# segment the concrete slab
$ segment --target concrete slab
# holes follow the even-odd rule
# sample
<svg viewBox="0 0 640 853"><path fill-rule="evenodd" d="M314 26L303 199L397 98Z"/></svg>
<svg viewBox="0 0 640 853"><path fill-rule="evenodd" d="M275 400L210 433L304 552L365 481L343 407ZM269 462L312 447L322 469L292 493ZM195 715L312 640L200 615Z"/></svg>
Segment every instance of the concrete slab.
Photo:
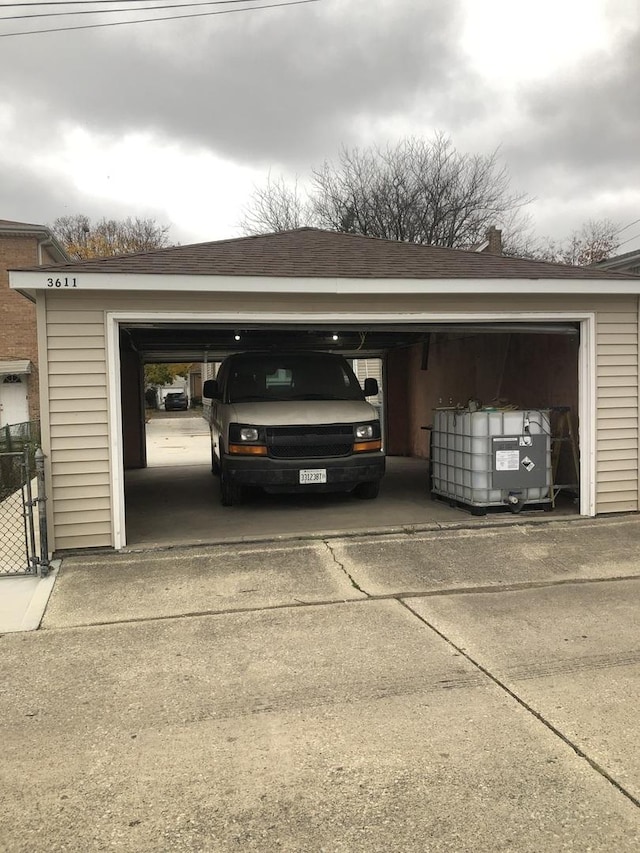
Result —
<svg viewBox="0 0 640 853"><path fill-rule="evenodd" d="M146 425L146 437L147 463L150 468L156 467L198 465L205 466L210 463L210 437L208 424L202 417L188 412L158 412Z"/></svg>
<svg viewBox="0 0 640 853"><path fill-rule="evenodd" d="M439 631L494 675L612 776L640 801L640 764L638 710L640 706L640 633L637 625L640 608L640 579L556 587L479 595L460 595L409 600L408 604Z"/></svg>
<svg viewBox="0 0 640 853"><path fill-rule="evenodd" d="M5 577L0 580L0 635L7 633L38 630L57 577L60 561L53 561L49 574L45 577L35 576Z"/></svg>
<svg viewBox="0 0 640 853"><path fill-rule="evenodd" d="M4 794L0 830L4 846L13 853L68 850L171 851L286 850L361 853L444 851L636 851L640 842L638 809L568 746L396 601L364 602L5 636L0 646Z"/></svg>
<svg viewBox="0 0 640 853"><path fill-rule="evenodd" d="M270 495L256 490L241 506L221 507L218 478L212 476L208 457L199 464L193 461L126 472L126 510L127 544L132 547L149 547L168 544L213 543L232 538L236 541L257 536L266 537L325 533L331 531L371 530L379 525L387 527L396 524L399 530L406 524L444 519L456 511L441 503L433 504L426 495L423 481L414 489L410 486L419 471L423 472L424 462L412 460L392 466L383 483L381 495L376 501L364 501L346 494Z"/></svg>
<svg viewBox="0 0 640 853"><path fill-rule="evenodd" d="M533 509L516 516L509 512L488 514L486 518L475 518L467 511L430 498L427 491L427 465L424 460L392 457L387 460L387 472L382 482L380 496L375 500L367 502L346 494L270 495L256 490L241 506L221 507L219 492L219 479L211 476L209 448L202 450L203 436L170 438L177 443L175 449L165 448L158 457L163 462L147 469L126 471L126 517L127 545L133 548L249 540L258 536L278 538L306 535L331 535L342 532L411 531L450 525L473 527L557 518L577 518L576 506L564 503L552 515ZM189 421L177 420L168 423L184 424Z"/></svg>
<svg viewBox="0 0 640 853"><path fill-rule="evenodd" d="M376 536L367 538L334 540L331 544L336 560L344 566L360 588L372 595L393 595L488 586L508 586L514 584L560 582L572 579L605 578L640 575L640 518L635 516L623 519L602 519L493 527L446 528L413 535Z"/></svg>
<svg viewBox="0 0 640 853"><path fill-rule="evenodd" d="M363 598L364 594L357 590L333 559L331 552L321 541L287 546L264 545L181 549L130 554L112 554L65 557L43 624L44 629L142 619L164 618L180 615Z"/></svg>

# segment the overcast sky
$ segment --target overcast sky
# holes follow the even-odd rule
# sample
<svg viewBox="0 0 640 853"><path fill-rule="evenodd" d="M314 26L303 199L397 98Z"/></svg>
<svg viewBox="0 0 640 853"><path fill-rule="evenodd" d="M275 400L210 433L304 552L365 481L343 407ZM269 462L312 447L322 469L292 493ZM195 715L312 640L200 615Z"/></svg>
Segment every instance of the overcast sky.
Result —
<svg viewBox="0 0 640 853"><path fill-rule="evenodd" d="M515 188L536 197L530 209L537 234L561 238L588 219L610 218L623 227L640 218L640 2L633 0L322 0L312 3L159 22L14 37L0 37L0 218L45 224L60 216L82 212L92 217L150 216L171 227L171 239L184 243L238 236L242 211L255 185L263 184L268 173L304 179L312 168L335 158L341 146L385 145L408 135L449 134L458 150L487 154L499 146ZM264 0L249 3L199 5L184 9L0 21L0 34L37 29L266 5ZM1 17L83 8L76 6L10 6L11 0L0 0ZM640 247L640 221L620 233L621 252ZM181 0L120 0L113 8L185 3Z"/></svg>

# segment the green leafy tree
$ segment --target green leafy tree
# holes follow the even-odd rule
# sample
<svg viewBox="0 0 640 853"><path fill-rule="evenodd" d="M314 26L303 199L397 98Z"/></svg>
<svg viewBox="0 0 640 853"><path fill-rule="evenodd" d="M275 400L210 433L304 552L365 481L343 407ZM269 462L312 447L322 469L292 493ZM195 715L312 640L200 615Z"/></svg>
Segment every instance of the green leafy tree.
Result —
<svg viewBox="0 0 640 853"><path fill-rule="evenodd" d="M158 386L162 386L171 385L177 376L187 378L192 364L183 364L155 363L153 364L145 364L144 369L145 385Z"/></svg>

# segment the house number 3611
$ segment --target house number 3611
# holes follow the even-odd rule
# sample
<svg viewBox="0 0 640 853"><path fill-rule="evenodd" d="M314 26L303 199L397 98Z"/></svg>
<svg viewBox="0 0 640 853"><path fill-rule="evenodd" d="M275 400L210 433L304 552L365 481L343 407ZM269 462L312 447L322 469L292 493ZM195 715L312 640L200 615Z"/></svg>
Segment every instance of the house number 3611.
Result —
<svg viewBox="0 0 640 853"><path fill-rule="evenodd" d="M76 278L74 277L66 277L62 278L47 278L47 287L54 288L60 288L77 287Z"/></svg>

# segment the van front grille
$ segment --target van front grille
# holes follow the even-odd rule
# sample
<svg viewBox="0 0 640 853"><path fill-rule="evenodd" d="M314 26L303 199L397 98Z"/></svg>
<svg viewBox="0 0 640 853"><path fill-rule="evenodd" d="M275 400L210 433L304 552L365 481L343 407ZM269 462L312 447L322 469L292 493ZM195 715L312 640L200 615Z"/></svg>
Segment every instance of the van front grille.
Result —
<svg viewBox="0 0 640 853"><path fill-rule="evenodd" d="M268 448L269 455L275 458L322 458L340 456L348 456L352 451L352 443L348 444L318 445L285 445Z"/></svg>
<svg viewBox="0 0 640 853"><path fill-rule="evenodd" d="M329 426L295 427L269 427L266 431L266 437L268 453L271 457L283 459L324 458L351 455L353 448L353 429L351 425L327 425Z"/></svg>

